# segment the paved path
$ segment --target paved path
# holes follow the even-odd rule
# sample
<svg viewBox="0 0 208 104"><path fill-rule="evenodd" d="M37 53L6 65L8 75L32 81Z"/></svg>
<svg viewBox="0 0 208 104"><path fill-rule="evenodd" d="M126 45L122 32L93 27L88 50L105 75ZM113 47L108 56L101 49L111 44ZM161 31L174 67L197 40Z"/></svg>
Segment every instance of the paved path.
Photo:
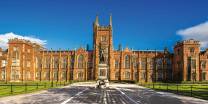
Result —
<svg viewBox="0 0 208 104"><path fill-rule="evenodd" d="M130 84L110 84L109 88L104 89L94 88L95 84L93 83L78 83L62 88L51 89L46 91L36 92L38 93L20 95L12 96L8 97L0 98L0 104L208 104L208 101L198 99L190 97L186 97L173 94L169 93L160 92L156 92L152 90L137 86L138 85Z"/></svg>

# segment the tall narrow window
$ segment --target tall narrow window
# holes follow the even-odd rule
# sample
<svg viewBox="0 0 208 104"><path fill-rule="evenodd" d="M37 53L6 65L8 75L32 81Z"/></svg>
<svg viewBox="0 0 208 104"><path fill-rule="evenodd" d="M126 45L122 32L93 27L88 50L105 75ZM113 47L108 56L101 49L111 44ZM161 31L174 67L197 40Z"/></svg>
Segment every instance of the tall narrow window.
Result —
<svg viewBox="0 0 208 104"><path fill-rule="evenodd" d="M30 71L26 71L26 80L30 80Z"/></svg>
<svg viewBox="0 0 208 104"><path fill-rule="evenodd" d="M130 72L127 72L126 70L125 75L125 79L130 79Z"/></svg>
<svg viewBox="0 0 208 104"><path fill-rule="evenodd" d="M2 80L5 80L6 78L6 72L4 67L2 70L2 74L1 72L2 76Z"/></svg>
<svg viewBox="0 0 208 104"><path fill-rule="evenodd" d="M36 63L37 69L41 69L42 65L42 62L41 57L37 57L36 59Z"/></svg>
<svg viewBox="0 0 208 104"><path fill-rule="evenodd" d="M146 72L142 72L142 79L145 80L146 78Z"/></svg>
<svg viewBox="0 0 208 104"><path fill-rule="evenodd" d="M194 47L190 47L190 53L194 53L195 50Z"/></svg>
<svg viewBox="0 0 208 104"><path fill-rule="evenodd" d="M136 69L137 69L137 62L136 57L133 57L132 64L133 62L133 68Z"/></svg>
<svg viewBox="0 0 208 104"><path fill-rule="evenodd" d="M78 60L78 68L84 68L84 56L83 55L79 55Z"/></svg>
<svg viewBox="0 0 208 104"><path fill-rule="evenodd" d="M58 57L54 57L54 68L58 68L59 66L59 58Z"/></svg>
<svg viewBox="0 0 208 104"><path fill-rule="evenodd" d="M46 63L45 68L50 68L50 61L51 63L50 57L46 57L45 60L45 62L46 60L45 65Z"/></svg>
<svg viewBox="0 0 208 104"><path fill-rule="evenodd" d="M56 80L58 79L58 70L54 70L53 74L54 72L53 79Z"/></svg>
<svg viewBox="0 0 208 104"><path fill-rule="evenodd" d="M31 66L31 62L29 61L26 62L26 67L30 67Z"/></svg>
<svg viewBox="0 0 208 104"><path fill-rule="evenodd" d="M152 57L150 60L150 69L154 69L154 59Z"/></svg>
<svg viewBox="0 0 208 104"><path fill-rule="evenodd" d="M163 59L162 58L158 58L156 63L157 67L157 69L162 69Z"/></svg>
<svg viewBox="0 0 208 104"><path fill-rule="evenodd" d="M202 80L206 80L206 72L202 72Z"/></svg>
<svg viewBox="0 0 208 104"><path fill-rule="evenodd" d="M196 69L196 59L192 59L191 61L191 65L192 69Z"/></svg>
<svg viewBox="0 0 208 104"><path fill-rule="evenodd" d="M117 79L118 81L119 77L119 73L118 70L115 74L115 79Z"/></svg>
<svg viewBox="0 0 208 104"><path fill-rule="evenodd" d="M177 49L177 55L180 55L180 49Z"/></svg>
<svg viewBox="0 0 208 104"><path fill-rule="evenodd" d="M118 69L119 67L119 61L117 60L115 60L115 68Z"/></svg>
<svg viewBox="0 0 208 104"><path fill-rule="evenodd" d="M12 58L15 59L19 59L19 54L20 56L19 51L19 47L13 47Z"/></svg>
<svg viewBox="0 0 208 104"><path fill-rule="evenodd" d="M5 61L7 60L2 60L2 63L1 67L6 67L7 62Z"/></svg>
<svg viewBox="0 0 208 104"><path fill-rule="evenodd" d="M146 58L141 58L141 65L142 69L146 69Z"/></svg>
<svg viewBox="0 0 208 104"><path fill-rule="evenodd" d="M83 72L78 72L78 80L83 80L84 75Z"/></svg>
<svg viewBox="0 0 208 104"><path fill-rule="evenodd" d="M70 68L73 68L74 66L74 58L75 57L71 56L70 61Z"/></svg>
<svg viewBox="0 0 208 104"><path fill-rule="evenodd" d="M130 68L130 57L131 56L127 55L125 57L125 68L128 69Z"/></svg>
<svg viewBox="0 0 208 104"><path fill-rule="evenodd" d="M45 79L48 80L50 79L50 71L48 70L45 72L46 76L45 74Z"/></svg>
<svg viewBox="0 0 208 104"><path fill-rule="evenodd" d="M65 80L66 78L66 71L62 71L62 79Z"/></svg>
<svg viewBox="0 0 208 104"><path fill-rule="evenodd" d="M205 70L206 68L206 61L204 60L200 62L202 63L201 64L202 70Z"/></svg>
<svg viewBox="0 0 208 104"><path fill-rule="evenodd" d="M62 60L62 68L67 68L67 57L63 57Z"/></svg>

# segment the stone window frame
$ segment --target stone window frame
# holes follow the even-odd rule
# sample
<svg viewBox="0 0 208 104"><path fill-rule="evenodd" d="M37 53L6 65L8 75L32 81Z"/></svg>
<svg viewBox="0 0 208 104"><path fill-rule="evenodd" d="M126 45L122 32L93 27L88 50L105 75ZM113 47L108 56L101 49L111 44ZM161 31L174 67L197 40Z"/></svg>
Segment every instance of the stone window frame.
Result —
<svg viewBox="0 0 208 104"><path fill-rule="evenodd" d="M129 71L125 71L125 79L130 80L131 78L131 73Z"/></svg>
<svg viewBox="0 0 208 104"><path fill-rule="evenodd" d="M191 69L196 69L196 59L191 59Z"/></svg>
<svg viewBox="0 0 208 104"><path fill-rule="evenodd" d="M4 80L6 79L6 68L2 68L1 73L1 79Z"/></svg>
<svg viewBox="0 0 208 104"><path fill-rule="evenodd" d="M7 61L5 60L1 60L1 67L6 67L7 63Z"/></svg>
<svg viewBox="0 0 208 104"><path fill-rule="evenodd" d="M120 76L119 71L116 71L115 76L115 78L119 78Z"/></svg>
<svg viewBox="0 0 208 104"><path fill-rule="evenodd" d="M78 81L79 80L83 80L84 78L84 72L80 71L78 71L77 76Z"/></svg>
<svg viewBox="0 0 208 104"><path fill-rule="evenodd" d="M120 64L119 66L119 60L115 60L115 69L119 69Z"/></svg>
<svg viewBox="0 0 208 104"><path fill-rule="evenodd" d="M25 79L28 80L31 78L31 75L29 70L27 70L25 74Z"/></svg>
<svg viewBox="0 0 208 104"><path fill-rule="evenodd" d="M11 67L11 79L14 80L19 80L21 76L20 69L19 67Z"/></svg>
<svg viewBox="0 0 208 104"><path fill-rule="evenodd" d="M50 68L51 60L51 58L49 57L45 57L45 68Z"/></svg>
<svg viewBox="0 0 208 104"><path fill-rule="evenodd" d="M190 53L194 53L195 52L195 48L193 47L189 47L189 51Z"/></svg>
<svg viewBox="0 0 208 104"><path fill-rule="evenodd" d="M81 69L85 68L84 67L84 61L85 63L84 59L84 55L80 54L79 56L78 54L78 61L77 65L78 63L78 68Z"/></svg>
<svg viewBox="0 0 208 104"><path fill-rule="evenodd" d="M149 58L149 61L150 69L154 69L154 60L155 62L154 58Z"/></svg>
<svg viewBox="0 0 208 104"><path fill-rule="evenodd" d="M145 61L147 61L146 57L142 57L141 60L141 69L145 70L146 68L147 70L147 65L146 67L147 62Z"/></svg>
<svg viewBox="0 0 208 104"><path fill-rule="evenodd" d="M31 66L31 62L32 61L28 60L26 62L26 67L30 68Z"/></svg>
<svg viewBox="0 0 208 104"><path fill-rule="evenodd" d="M201 60L201 68L202 70L206 70L206 60Z"/></svg>
<svg viewBox="0 0 208 104"><path fill-rule="evenodd" d="M207 73L203 71L201 74L202 75L201 79L202 77L202 81L203 81L207 80L206 75L207 77Z"/></svg>
<svg viewBox="0 0 208 104"><path fill-rule="evenodd" d="M137 69L138 67L137 61L137 57L135 55L134 57L133 55L132 60L133 69Z"/></svg>
<svg viewBox="0 0 208 104"><path fill-rule="evenodd" d="M180 55L180 49L178 47L177 51L177 55Z"/></svg>
<svg viewBox="0 0 208 104"><path fill-rule="evenodd" d="M107 36L103 35L100 37L101 39L100 38L101 42L106 42L107 40Z"/></svg>
<svg viewBox="0 0 208 104"><path fill-rule="evenodd" d="M54 56L53 59L54 59L53 62L53 68L54 68L58 69L59 67L59 60L60 60L58 56Z"/></svg>
<svg viewBox="0 0 208 104"><path fill-rule="evenodd" d="M62 80L66 79L67 75L65 74L67 74L66 70L63 70L61 73L61 78Z"/></svg>
<svg viewBox="0 0 208 104"><path fill-rule="evenodd" d="M130 55L126 54L128 55L125 55L124 64L124 68L126 69L130 69Z"/></svg>
<svg viewBox="0 0 208 104"><path fill-rule="evenodd" d="M63 58L62 56L62 61L61 68L67 68L67 67L68 63L67 65L68 61L68 59L65 55Z"/></svg>
<svg viewBox="0 0 208 104"><path fill-rule="evenodd" d="M16 46L14 46L12 52L12 59L20 59L20 48Z"/></svg>

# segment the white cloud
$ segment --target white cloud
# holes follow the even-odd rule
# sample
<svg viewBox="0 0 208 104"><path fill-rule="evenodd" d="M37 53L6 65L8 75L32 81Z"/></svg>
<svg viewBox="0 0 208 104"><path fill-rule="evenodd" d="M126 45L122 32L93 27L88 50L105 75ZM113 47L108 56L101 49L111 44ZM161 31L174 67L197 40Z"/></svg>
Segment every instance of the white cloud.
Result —
<svg viewBox="0 0 208 104"><path fill-rule="evenodd" d="M208 45L208 21L205 22L185 29L182 29L178 31L177 32L178 35L182 36L183 39L192 39L199 40L201 44L201 47L205 48L206 47L207 49Z"/></svg>
<svg viewBox="0 0 208 104"><path fill-rule="evenodd" d="M7 45L9 39L14 39L15 38L28 40L32 42L32 43L36 43L41 45L45 45L46 44L46 40L40 40L40 39L29 36L26 36L18 35L12 32L9 32L11 33L0 34L0 47L4 49L6 49L8 47L8 43Z"/></svg>

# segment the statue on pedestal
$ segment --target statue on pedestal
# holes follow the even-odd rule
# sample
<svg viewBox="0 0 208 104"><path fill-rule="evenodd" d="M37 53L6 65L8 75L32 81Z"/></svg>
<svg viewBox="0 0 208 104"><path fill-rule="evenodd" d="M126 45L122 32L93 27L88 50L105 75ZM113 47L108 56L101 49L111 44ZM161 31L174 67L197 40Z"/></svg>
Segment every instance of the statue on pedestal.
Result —
<svg viewBox="0 0 208 104"><path fill-rule="evenodd" d="M103 64L107 64L108 60L107 62L108 58L108 54L107 50L108 52L107 48L100 48L99 53L99 63Z"/></svg>
<svg viewBox="0 0 208 104"><path fill-rule="evenodd" d="M102 49L100 49L99 56L100 61L99 59L100 64L101 63L104 63L105 62L104 55L104 50Z"/></svg>

